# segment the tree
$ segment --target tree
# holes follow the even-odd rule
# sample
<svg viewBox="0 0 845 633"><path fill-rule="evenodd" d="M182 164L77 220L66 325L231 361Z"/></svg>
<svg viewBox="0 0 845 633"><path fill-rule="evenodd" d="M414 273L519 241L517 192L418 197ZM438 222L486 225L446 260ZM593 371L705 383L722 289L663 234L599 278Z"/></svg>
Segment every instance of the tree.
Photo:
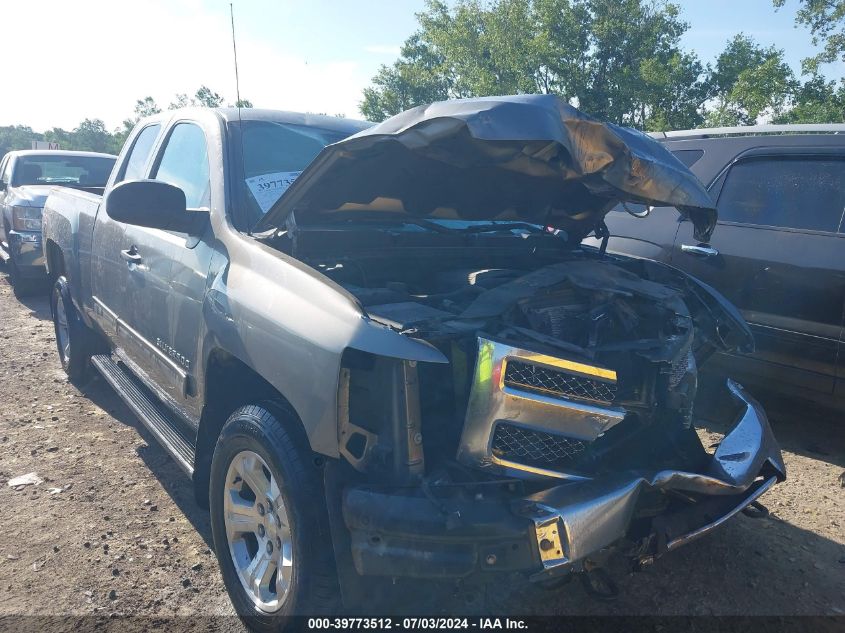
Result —
<svg viewBox="0 0 845 633"><path fill-rule="evenodd" d="M813 45L822 46L822 51L812 57L803 60L805 71L810 74L817 73L820 64L838 61L845 61L845 0L800 0L800 7L796 15L795 22L809 28L812 35ZM779 8L784 6L786 0L773 0L774 7Z"/></svg>
<svg viewBox="0 0 845 633"><path fill-rule="evenodd" d="M104 122L99 119L85 119L72 131L72 141L73 149L86 151L105 152L114 151L113 138L111 134L106 130Z"/></svg>
<svg viewBox="0 0 845 633"><path fill-rule="evenodd" d="M11 151L31 148L31 142L34 140L44 140L43 135L34 132L30 126L16 125L11 126L0 126L0 157Z"/></svg>
<svg viewBox="0 0 845 633"><path fill-rule="evenodd" d="M715 104L705 120L711 126L755 124L761 116L778 117L790 107L793 96L800 86L793 72L784 59L784 51L773 46L763 48L752 38L741 33L728 41L726 48L719 56L709 78L709 93Z"/></svg>
<svg viewBox="0 0 845 633"><path fill-rule="evenodd" d="M420 34L414 34L406 41L401 50L401 57L390 67L382 65L373 80L373 86L364 89L363 100L360 105L360 109L365 118L374 121L379 121L414 106L448 98L450 95L449 76L442 67L444 60L429 44L422 41Z"/></svg>
<svg viewBox="0 0 845 633"><path fill-rule="evenodd" d="M794 107L775 118L775 123L845 123L845 81L841 80L838 84L834 81L827 81L823 76L815 74L802 85L796 96Z"/></svg>
<svg viewBox="0 0 845 633"><path fill-rule="evenodd" d="M178 93L175 96L175 100L170 103L168 107L170 110L183 108L188 107L192 105L191 101L188 96L184 93Z"/></svg>
<svg viewBox="0 0 845 633"><path fill-rule="evenodd" d="M404 43L399 59L390 66L382 66L365 92L359 109L369 119L382 120L407 108L441 99L499 94L556 93L600 118L641 127L691 127L702 121L701 105L706 98L705 69L694 54L680 50L680 38L689 26L680 20L678 7L663 0L462 0L450 7L440 0L429 0L424 11L416 15L421 28Z"/></svg>
<svg viewBox="0 0 845 633"><path fill-rule="evenodd" d="M62 128L55 127L46 131L43 136L45 141L54 143L58 143L59 147L64 150L76 148L73 132L62 129Z"/></svg>
<svg viewBox="0 0 845 633"><path fill-rule="evenodd" d="M234 107L241 108L254 108L253 104L250 100L246 99L238 99L240 100L236 100L235 105Z"/></svg>
<svg viewBox="0 0 845 633"><path fill-rule="evenodd" d="M220 107L224 101L223 97L206 86L202 84L199 89L195 92L193 97L189 97L186 93L176 93L175 100L170 103L168 109L177 109L187 107L206 107L213 108ZM252 107L250 103L250 106L241 106L244 107Z"/></svg>
<svg viewBox="0 0 845 633"><path fill-rule="evenodd" d="M206 86L202 85L195 94L195 98L192 103L201 107L216 108L221 106L223 102L223 97Z"/></svg>
<svg viewBox="0 0 845 633"><path fill-rule="evenodd" d="M134 108L136 119L151 116L160 113L161 109L150 95L142 99L138 99Z"/></svg>

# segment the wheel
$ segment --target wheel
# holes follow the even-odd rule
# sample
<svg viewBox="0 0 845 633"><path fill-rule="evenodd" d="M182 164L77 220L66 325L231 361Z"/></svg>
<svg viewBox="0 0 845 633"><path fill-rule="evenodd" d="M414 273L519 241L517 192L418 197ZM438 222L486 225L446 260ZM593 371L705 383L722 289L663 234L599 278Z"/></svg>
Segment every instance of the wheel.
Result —
<svg viewBox="0 0 845 633"><path fill-rule="evenodd" d="M90 358L94 352L93 345L93 334L82 322L71 300L68 282L64 276L60 276L56 281L51 292L51 308L58 354L63 369L72 382L79 382L84 378Z"/></svg>
<svg viewBox="0 0 845 633"><path fill-rule="evenodd" d="M289 615L331 614L339 603L339 588L320 469L304 437L297 433L298 420L290 409L278 403L243 406L233 413L225 424L215 447L210 474L210 508L213 539L224 582L235 609L251 628L258 631L280 631Z"/></svg>
<svg viewBox="0 0 845 633"><path fill-rule="evenodd" d="M19 298L27 297L32 295L41 290L43 286L41 280L37 279L33 279L21 276L20 271L15 261L14 256L10 256L8 261L9 275L10 282L12 286L14 294Z"/></svg>

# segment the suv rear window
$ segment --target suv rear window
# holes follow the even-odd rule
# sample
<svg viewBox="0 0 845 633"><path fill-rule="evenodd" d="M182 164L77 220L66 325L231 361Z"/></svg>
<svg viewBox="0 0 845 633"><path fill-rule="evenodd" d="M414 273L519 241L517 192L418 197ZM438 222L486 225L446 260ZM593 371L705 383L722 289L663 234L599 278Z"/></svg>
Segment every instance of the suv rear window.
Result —
<svg viewBox="0 0 845 633"><path fill-rule="evenodd" d="M845 208L845 160L827 158L804 157L790 158L761 158L742 161L733 166L728 173L718 201L719 221L734 222L777 227L836 232L842 221Z"/></svg>

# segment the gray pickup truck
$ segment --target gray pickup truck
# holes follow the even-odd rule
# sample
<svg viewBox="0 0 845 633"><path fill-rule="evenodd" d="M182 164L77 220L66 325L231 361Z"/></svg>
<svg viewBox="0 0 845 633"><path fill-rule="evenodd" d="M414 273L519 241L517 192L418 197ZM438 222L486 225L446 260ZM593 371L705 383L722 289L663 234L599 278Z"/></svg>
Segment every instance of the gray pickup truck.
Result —
<svg viewBox="0 0 845 633"><path fill-rule="evenodd" d="M63 190L50 195L43 213L45 257L54 283L51 303L61 364L74 381L92 364L193 479L198 501L210 508L214 544L226 586L237 611L258 631L283 628L287 615L325 613L366 594L362 577L494 580L515 572L544 584L578 574L597 590L602 562L613 552L645 565L749 509L767 489L786 475L763 409L735 382L728 385L737 403L735 426L714 451L704 449L694 428L697 367L716 350L753 348L750 332L736 310L712 289L675 269L654 262L613 256L579 244L588 232L604 232L603 215L621 200L677 206L704 238L716 223L712 203L698 180L660 144L635 131L595 121L551 95L448 101L410 110L374 127L346 120L259 110L189 110L164 113L137 123L119 158L103 196Z"/></svg>
<svg viewBox="0 0 845 633"><path fill-rule="evenodd" d="M8 152L0 161L0 257L7 265L16 295L23 296L43 288L46 280L41 239L41 211L44 203L53 186L69 187L101 194L115 161L115 156L100 153L56 150L20 150Z"/></svg>

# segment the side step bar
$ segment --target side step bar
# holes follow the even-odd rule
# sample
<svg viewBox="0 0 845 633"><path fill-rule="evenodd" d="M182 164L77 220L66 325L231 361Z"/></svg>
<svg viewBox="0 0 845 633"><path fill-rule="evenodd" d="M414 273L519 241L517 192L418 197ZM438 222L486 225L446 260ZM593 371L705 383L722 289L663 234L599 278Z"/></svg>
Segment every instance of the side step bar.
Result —
<svg viewBox="0 0 845 633"><path fill-rule="evenodd" d="M185 471L192 476L195 456L195 443L189 433L166 409L153 395L147 393L137 380L107 355L96 355L91 358L91 363L147 428Z"/></svg>

